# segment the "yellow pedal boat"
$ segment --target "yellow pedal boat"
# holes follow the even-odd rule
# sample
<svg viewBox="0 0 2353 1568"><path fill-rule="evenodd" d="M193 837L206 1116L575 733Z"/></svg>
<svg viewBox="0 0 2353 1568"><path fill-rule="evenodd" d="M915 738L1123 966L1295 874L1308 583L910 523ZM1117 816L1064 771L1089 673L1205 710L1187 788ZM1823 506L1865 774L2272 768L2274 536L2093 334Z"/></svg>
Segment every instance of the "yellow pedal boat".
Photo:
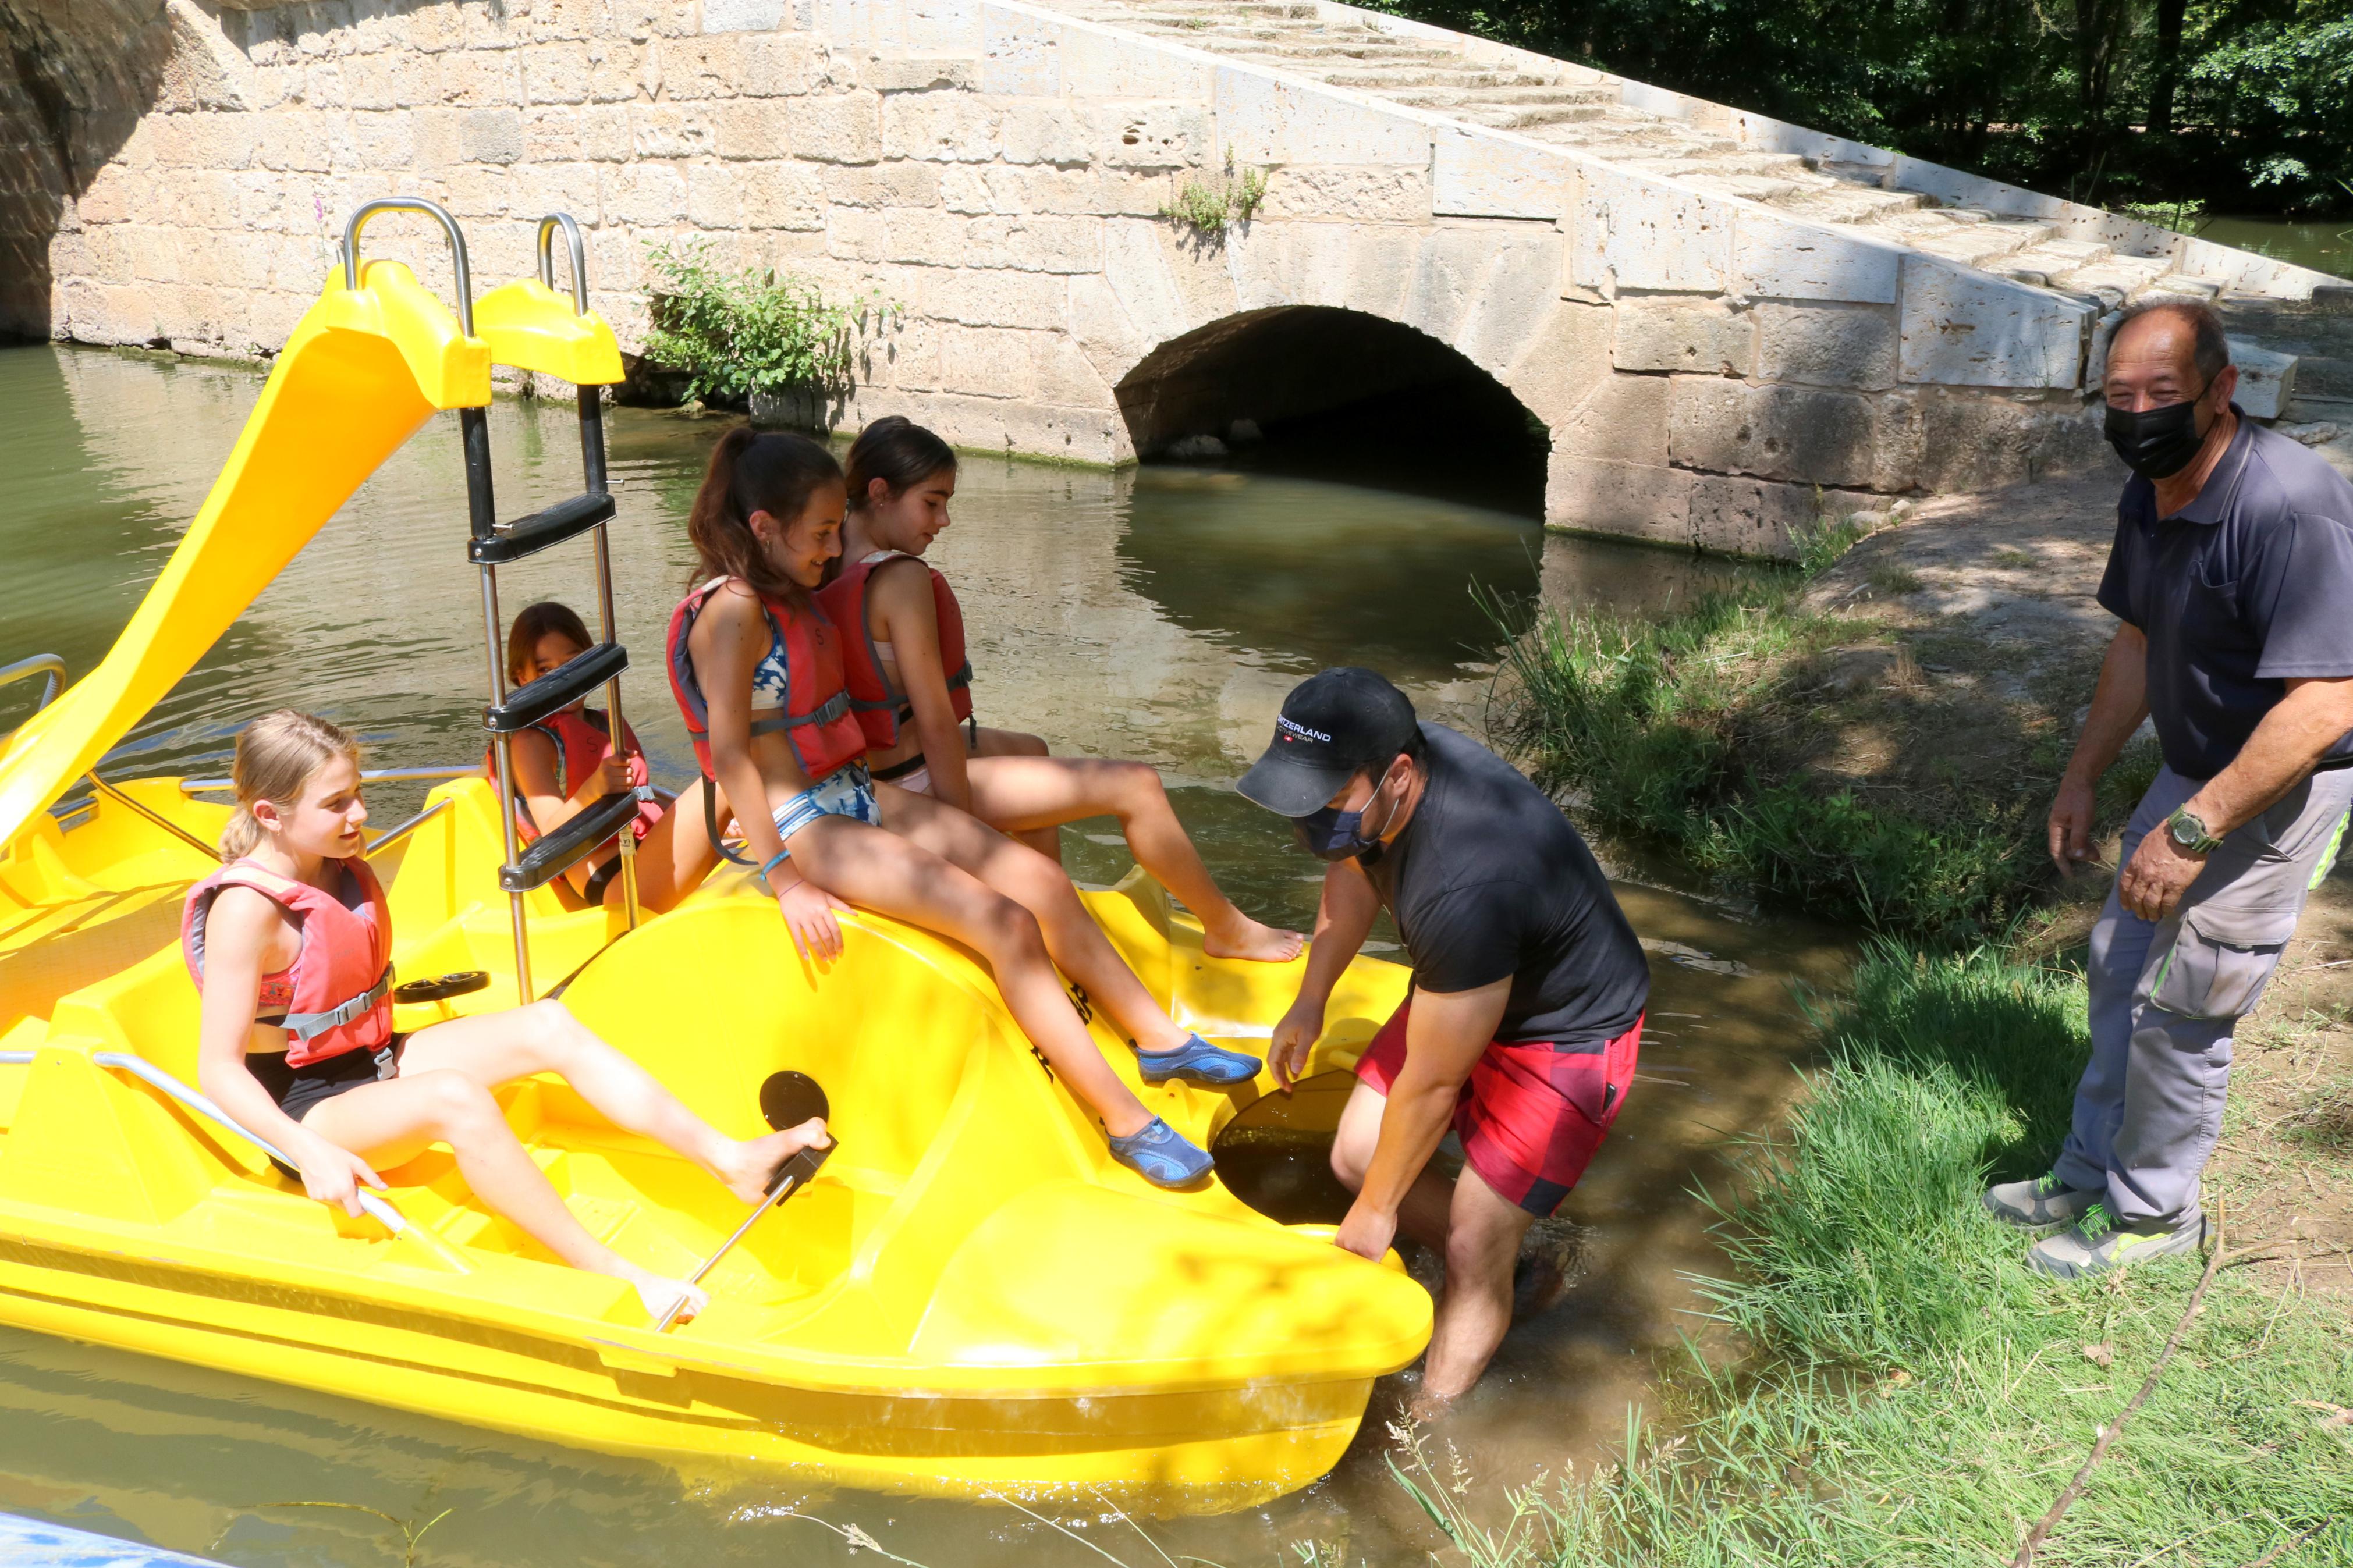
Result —
<svg viewBox="0 0 2353 1568"><path fill-rule="evenodd" d="M478 1204L441 1150L386 1173L402 1232L312 1202L247 1141L193 1108L197 1002L176 950L176 910L226 810L174 778L104 784L79 809L49 809L198 657L370 470L438 408L483 409L492 356L592 383L618 377L604 325L541 280L486 297L478 336L391 262L358 267L354 248L281 357L223 479L112 656L7 741L0 762L0 1321L530 1436L705 1468L788 1468L810 1481L932 1494L1093 1495L1158 1514L1247 1507L1322 1476L1356 1432L1375 1379L1413 1361L1430 1333L1430 1300L1398 1270L1339 1251L1322 1228L1276 1225L1212 1182L1194 1192L1157 1192L1109 1159L1101 1131L1034 1055L973 955L929 933L871 916L847 916L843 957L821 970L797 958L770 901L731 868L659 919L571 907L550 880L524 889L500 793L478 777L453 778L370 857L390 889L402 976L487 970L486 989L397 1011L402 1029L549 989L725 1131L759 1131L758 1085L789 1067L826 1086L840 1145L812 1185L765 1217L708 1279L713 1304L691 1323L655 1331L627 1285L565 1267ZM683 1274L735 1228L744 1210L699 1170L600 1120L557 1081L531 1079L501 1092L508 1120L589 1228L649 1268ZM1253 1049L1293 996L1298 968L1221 962L1141 874L1086 900L1126 961L1184 1023ZM1402 969L1360 960L1338 991L1313 1070L1345 1069L1405 990ZM1135 1087L1179 1131L1204 1144L1271 1083L1228 1090ZM1292 1101L1289 1120L1330 1124L1337 1092ZM1133 1052L1096 1020L1105 1054L1134 1079ZM339 425L362 450L316 453Z"/></svg>

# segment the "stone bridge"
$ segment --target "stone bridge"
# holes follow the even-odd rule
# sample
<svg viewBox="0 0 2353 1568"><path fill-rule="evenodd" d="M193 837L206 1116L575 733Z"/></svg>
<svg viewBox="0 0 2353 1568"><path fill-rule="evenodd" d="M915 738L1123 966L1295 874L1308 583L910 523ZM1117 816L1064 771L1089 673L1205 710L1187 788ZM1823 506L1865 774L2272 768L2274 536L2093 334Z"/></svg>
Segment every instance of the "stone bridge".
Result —
<svg viewBox="0 0 2353 1568"><path fill-rule="evenodd" d="M1985 488L2102 461L2094 400L2105 328L2123 303L2158 294L2216 300L2232 321L2258 417L2352 414L2353 287L2306 269L1586 68L1323 0L0 0L0 329L85 342L264 356L280 344L327 270L345 212L375 195L427 195L459 216L482 287L529 268L530 219L561 207L589 226L595 300L634 348L644 327L648 243L702 235L719 260L791 268L841 296L874 289L902 307L895 325L862 340L858 381L835 422L905 411L965 447L1114 465L1249 421L1261 427L1417 386L1508 397L1550 434L1546 523L1705 549L1775 554L1812 518L1920 492ZM1163 216L1188 184L1217 186L1264 170L1263 202L1220 235ZM370 242L446 280L436 242L382 225Z"/></svg>

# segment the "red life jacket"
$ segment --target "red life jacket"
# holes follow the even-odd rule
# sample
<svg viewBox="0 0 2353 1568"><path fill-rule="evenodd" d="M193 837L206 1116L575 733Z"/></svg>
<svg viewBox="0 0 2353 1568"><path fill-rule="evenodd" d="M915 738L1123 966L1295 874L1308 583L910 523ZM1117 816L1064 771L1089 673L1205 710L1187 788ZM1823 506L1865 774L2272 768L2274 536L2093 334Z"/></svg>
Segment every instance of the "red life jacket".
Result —
<svg viewBox="0 0 2353 1568"><path fill-rule="evenodd" d="M864 755L868 743L851 710L844 679L839 636L821 610L797 609L764 594L759 596L772 635L772 654L781 649L786 677L783 710L750 724L751 735L784 731L798 763L813 784ZM716 578L688 594L674 612L667 637L667 658L671 686L704 775L714 778L708 733L708 705L694 671L688 643L694 622L710 595L731 578Z"/></svg>
<svg viewBox="0 0 2353 1568"><path fill-rule="evenodd" d="M892 685L883 665L867 615L867 590L873 571L898 559L920 560L902 552L879 552L844 569L839 576L816 595L829 619L844 632L844 667L851 705L871 749L887 749L897 743L901 724L912 719L913 711L905 692ZM965 651L964 623L958 601L944 575L926 565L931 576L939 649L955 719L960 722L972 717L971 668Z"/></svg>
<svg viewBox="0 0 2353 1568"><path fill-rule="evenodd" d="M568 798L576 784L602 764L612 751L607 716L599 710L563 710L528 727L547 736L557 748L557 791ZM634 732L625 733L627 774L630 787L642 793L634 832L641 841L663 815L665 807L649 797L649 771ZM521 840L527 845L540 836L518 783L516 824ZM485 750L484 774L496 784L495 748Z"/></svg>
<svg viewBox="0 0 2353 1568"><path fill-rule="evenodd" d="M264 975L257 1000L258 1021L282 1010L281 1025L290 1032L287 1062L294 1068L387 1043L392 1036L391 921L384 889L364 859L354 858L338 862L364 896L357 910L319 888L280 876L249 860L232 861L192 888L183 909L182 941L184 958L200 993L203 985L206 924L213 901L223 888L238 885L259 891L295 917L301 928L301 946L295 963L278 973Z"/></svg>

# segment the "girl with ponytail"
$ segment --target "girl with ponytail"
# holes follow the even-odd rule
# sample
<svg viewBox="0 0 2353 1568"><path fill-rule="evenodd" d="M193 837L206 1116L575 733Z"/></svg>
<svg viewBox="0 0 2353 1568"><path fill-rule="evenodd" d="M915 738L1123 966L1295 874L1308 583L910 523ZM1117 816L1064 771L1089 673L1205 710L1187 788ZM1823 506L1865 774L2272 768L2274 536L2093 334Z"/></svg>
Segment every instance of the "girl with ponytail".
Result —
<svg viewBox="0 0 2353 1568"><path fill-rule="evenodd" d="M1261 924L1244 914L1219 889L1176 818L1156 771L1142 763L1049 756L1045 742L1035 736L979 727L975 721L961 609L945 578L923 557L947 526L956 478L956 455L936 434L896 415L868 425L849 450L842 569L818 596L844 637L849 689L868 739L872 776L955 805L1058 860L1060 826L1103 815L1115 816L1138 863L1204 922L1204 950L1212 956L1288 963L1303 950L1301 934Z"/></svg>
<svg viewBox="0 0 2353 1568"><path fill-rule="evenodd" d="M776 1168L799 1150L829 1142L819 1120L746 1142L726 1138L700 1120L641 1067L589 1031L557 1000L451 1020L405 1036L392 1031L390 915L382 888L367 865L357 746L349 733L314 716L284 709L257 719L238 736L234 770L237 803L220 846L227 865L191 890L183 919L183 951L200 994L199 1085L233 1120L288 1153L311 1196L361 1213L356 1191L438 1142L448 1144L477 1196L569 1264L627 1281L656 1317L681 1300L690 1316L708 1300L702 1289L653 1273L588 1234L510 1129L491 1090L533 1073L555 1072L614 1125L653 1140L702 1166L746 1203L757 1202Z"/></svg>
<svg viewBox="0 0 2353 1568"><path fill-rule="evenodd" d="M845 689L838 633L809 598L839 551L846 492L840 468L821 446L800 437L736 428L718 444L688 527L700 563L695 585L673 619L670 649L673 685L704 763L731 806L802 958L830 961L842 947L835 910L854 906L881 912L962 942L988 963L1013 1017L1056 1074L1103 1122L1114 1157L1159 1186L1187 1185L1209 1173L1211 1159L1148 1111L1098 1050L1055 971L1070 975L1137 1045L1143 1078L1229 1084L1255 1078L1259 1058L1216 1047L1176 1025L1121 961L1056 864L950 805L869 777L864 742Z"/></svg>

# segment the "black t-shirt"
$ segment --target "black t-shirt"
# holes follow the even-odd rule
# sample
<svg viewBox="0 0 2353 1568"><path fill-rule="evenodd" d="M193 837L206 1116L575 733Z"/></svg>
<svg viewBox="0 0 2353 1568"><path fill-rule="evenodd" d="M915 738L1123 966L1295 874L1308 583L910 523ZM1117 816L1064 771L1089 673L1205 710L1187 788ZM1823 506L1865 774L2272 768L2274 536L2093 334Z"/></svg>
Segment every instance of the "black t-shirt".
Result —
<svg viewBox="0 0 2353 1568"><path fill-rule="evenodd" d="M2097 601L2146 635L2147 697L2164 759L2172 771L2193 780L2209 779L2229 766L2265 713L2284 696L2286 677L2353 677L2353 488L2321 458L2295 441L2242 420L2232 445L2197 496L2176 514L2159 519L2151 483L2135 476L2122 491L2117 531ZM2353 765L2353 734L2339 738L2318 765L2324 769Z"/></svg>
<svg viewBox="0 0 2353 1568"><path fill-rule="evenodd" d="M1648 962L1590 850L1555 803L1503 759L1448 727L1424 722L1428 784L1410 821L1394 842L1360 861L1396 921L1420 989L1441 994L1476 989L1510 976L1513 982L1496 1038L1504 1043L1551 1042L1560 1052L1593 1052L1633 1026L1648 1001Z"/></svg>

